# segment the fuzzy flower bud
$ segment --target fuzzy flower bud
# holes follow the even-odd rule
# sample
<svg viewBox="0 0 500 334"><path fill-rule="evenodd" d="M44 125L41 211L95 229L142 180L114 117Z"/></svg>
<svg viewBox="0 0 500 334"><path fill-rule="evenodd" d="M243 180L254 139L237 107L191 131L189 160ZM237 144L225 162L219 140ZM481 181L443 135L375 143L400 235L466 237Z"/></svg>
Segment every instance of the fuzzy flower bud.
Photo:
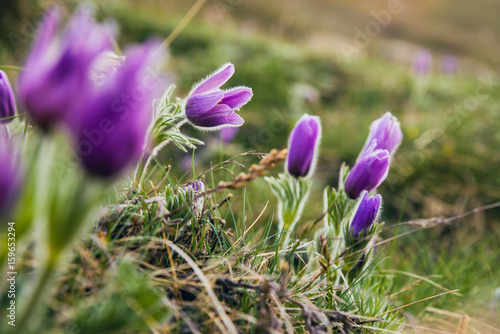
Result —
<svg viewBox="0 0 500 334"><path fill-rule="evenodd" d="M358 158L358 161L363 158L370 148L370 145L375 138L377 144L375 149L387 150L391 156L392 156L400 144L403 136L398 120L389 111L380 118L372 122L367 140Z"/></svg>
<svg viewBox="0 0 500 334"><path fill-rule="evenodd" d="M103 177L112 177L117 175L125 169L132 163L138 160L142 154L146 143L147 130L152 118L153 110L153 100L164 87L162 81L146 72L146 68L151 67L158 61L158 44L149 42L141 46L136 46L127 51L124 64L115 74L109 75L101 86L90 85L84 93L87 102L75 110L70 126L76 137L76 149L86 170L91 174Z"/></svg>
<svg viewBox="0 0 500 334"><path fill-rule="evenodd" d="M90 69L96 57L111 46L112 30L109 25L96 23L92 16L92 12L86 8L82 8L77 11L67 24L65 32L59 37L57 33L60 19L59 9L53 7L46 15L37 33L36 39L25 64L25 69L19 77L18 89L20 98L27 110L29 116L33 122L45 129L50 128L53 124L64 120L68 113L72 112L74 106L82 102L82 92L89 81Z"/></svg>
<svg viewBox="0 0 500 334"><path fill-rule="evenodd" d="M374 139L366 153L354 166L347 177L345 184L345 190L351 199L357 199L363 190L370 192L376 188L386 179L389 170L390 156L389 152L387 150L375 149L378 140Z"/></svg>
<svg viewBox="0 0 500 334"><path fill-rule="evenodd" d="M352 234L354 238L358 237L362 233L366 233L377 219L381 202L381 195L369 196L367 192L364 190L360 197L361 197L358 207L350 225L349 230Z"/></svg>
<svg viewBox="0 0 500 334"><path fill-rule="evenodd" d="M234 73L234 66L231 64L226 64L198 84L194 86L185 101L184 110L187 118L193 126L206 130L217 130L224 127L237 127L243 124L244 120L235 112L249 101L253 94L252 89L247 87L237 87L227 90L221 90L220 87L231 78Z"/></svg>
<svg viewBox="0 0 500 334"><path fill-rule="evenodd" d="M311 175L314 171L314 167L318 153L321 134L321 122L319 116L311 116L305 113L296 124L289 137L288 154L286 164L286 171L290 174L296 177L306 177Z"/></svg>

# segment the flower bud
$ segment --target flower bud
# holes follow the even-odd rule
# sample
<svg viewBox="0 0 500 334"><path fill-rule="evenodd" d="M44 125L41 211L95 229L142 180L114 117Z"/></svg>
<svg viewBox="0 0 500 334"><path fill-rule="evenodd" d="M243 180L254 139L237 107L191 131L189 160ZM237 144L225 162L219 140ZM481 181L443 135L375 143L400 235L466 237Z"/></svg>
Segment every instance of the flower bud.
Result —
<svg viewBox="0 0 500 334"><path fill-rule="evenodd" d="M360 201L355 214L352 220L350 225L349 230L353 237L356 238L362 233L366 233L377 219L381 202L381 195L369 196L367 192L363 191Z"/></svg>
<svg viewBox="0 0 500 334"><path fill-rule="evenodd" d="M306 177L312 175L319 149L319 145L321 134L321 122L319 116L312 116L305 114L296 124L289 136L288 153L286 164L286 171L290 174L296 177Z"/></svg>
<svg viewBox="0 0 500 334"><path fill-rule="evenodd" d="M375 149L387 150L391 156L393 155L400 144L403 136L398 120L389 111L380 118L372 122L370 126L370 132L364 147L361 152L358 158L358 162L368 152L370 144L376 139L376 145Z"/></svg>
<svg viewBox="0 0 500 334"><path fill-rule="evenodd" d="M345 190L351 199L357 199L363 190L370 192L376 188L386 179L389 170L390 156L388 151L379 149L375 150L377 143L376 139L374 139L366 153L354 166L347 177L345 184Z"/></svg>
<svg viewBox="0 0 500 334"><path fill-rule="evenodd" d="M65 119L73 110L75 105L88 102L83 100L82 93L90 81L90 69L97 56L110 47L113 29L110 29L109 25L96 23L92 16L92 12L86 8L79 9L67 24L65 31L60 37L57 33L60 19L60 14L58 8L53 8L46 15L37 33L36 39L25 64L25 69L19 76L19 96L24 105L31 120L44 129L49 129L52 125Z"/></svg>
<svg viewBox="0 0 500 334"><path fill-rule="evenodd" d="M123 66L119 68L115 74L108 77L103 84L97 88L91 84L84 93L87 102L75 110L70 126L76 137L76 150L84 167L90 174L102 177L112 177L118 175L132 163L138 160L142 154L146 143L147 130L152 118L153 110L153 100L164 87L157 78L147 77L151 74L146 72L146 68L151 67L159 60L157 52L159 45L155 43L148 43L132 48L127 52Z"/></svg>
<svg viewBox="0 0 500 334"><path fill-rule="evenodd" d="M11 121L11 119L3 119L5 118L9 118L13 117L16 113L16 108L14 96L12 89L7 76L4 71L0 70L0 123L7 123Z"/></svg>

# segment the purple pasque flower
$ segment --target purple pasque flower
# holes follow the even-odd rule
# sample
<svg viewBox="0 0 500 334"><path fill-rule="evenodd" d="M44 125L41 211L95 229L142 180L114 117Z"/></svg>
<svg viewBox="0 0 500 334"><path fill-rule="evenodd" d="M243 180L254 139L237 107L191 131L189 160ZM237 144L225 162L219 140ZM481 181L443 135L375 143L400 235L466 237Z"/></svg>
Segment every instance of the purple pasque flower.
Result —
<svg viewBox="0 0 500 334"><path fill-rule="evenodd" d="M243 124L244 120L235 112L249 101L253 94L252 89L247 87L235 87L228 90L221 90L220 87L229 80L234 73L234 65L228 63L193 87L185 100L184 108L185 114L188 120L193 126L206 130L217 130L224 127L237 127Z"/></svg>
<svg viewBox="0 0 500 334"><path fill-rule="evenodd" d="M413 64L414 70L417 74L422 75L427 73L431 70L432 66L432 55L428 50L424 49L419 49L415 55Z"/></svg>
<svg viewBox="0 0 500 334"><path fill-rule="evenodd" d="M0 161L2 162L0 168L0 218L2 219L7 218L7 216L12 210L17 201L22 185L22 178L23 174L14 151L11 146L7 135L4 129L0 129Z"/></svg>
<svg viewBox="0 0 500 334"><path fill-rule="evenodd" d="M35 42L25 63L25 69L19 77L18 88L20 98L24 105L31 120L39 126L48 130L52 125L64 119L72 110L74 106L84 101L81 93L89 81L90 69L97 56L110 47L114 29L108 24L97 24L92 17L92 11L87 8L80 8L69 21L63 34L57 34L60 18L59 8L52 8L46 14L37 34Z"/></svg>
<svg viewBox="0 0 500 334"><path fill-rule="evenodd" d="M386 178L388 174L390 161L390 153L384 149L376 149L377 145L377 140L373 139L367 151L363 156L354 166L347 177L345 184L345 190L351 199L357 199L363 190L370 192L377 188Z"/></svg>
<svg viewBox="0 0 500 334"><path fill-rule="evenodd" d="M90 174L102 177L112 177L118 174L141 156L145 147L147 130L152 118L154 98L161 92L164 86L160 80L152 75L150 71L146 72L146 68L152 68L158 59L158 51L159 43L153 43L149 42L141 46L135 46L126 52L126 59L122 67L115 73L109 75L101 86L89 85L84 93L86 103L77 108L70 122L70 126L76 138L76 150L84 167Z"/></svg>
<svg viewBox="0 0 500 334"><path fill-rule="evenodd" d="M376 145L375 149L386 149L390 154L392 156L400 144L403 136L398 120L389 111L380 118L372 122L367 140L357 160L358 161L363 158L366 153L370 148L372 141L376 138Z"/></svg>
<svg viewBox="0 0 500 334"><path fill-rule="evenodd" d="M445 73L449 74L453 74L457 72L458 68L458 58L452 55L447 55L442 58L441 65L441 70Z"/></svg>
<svg viewBox="0 0 500 334"><path fill-rule="evenodd" d="M363 191L360 197L359 203L353 218L350 225L349 230L352 234L354 238L358 237L362 233L366 233L377 219L382 199L380 195L373 196L369 196L367 191Z"/></svg>
<svg viewBox="0 0 500 334"><path fill-rule="evenodd" d="M13 119L3 119L5 118L9 118L13 117L16 113L16 108L14 96L12 89L7 76L4 71L0 70L0 123L8 123Z"/></svg>
<svg viewBox="0 0 500 334"><path fill-rule="evenodd" d="M321 136L321 122L319 117L306 114L299 119L289 136L288 153L286 163L286 171L290 174L296 177L308 177L313 173L315 164L319 149L319 144Z"/></svg>

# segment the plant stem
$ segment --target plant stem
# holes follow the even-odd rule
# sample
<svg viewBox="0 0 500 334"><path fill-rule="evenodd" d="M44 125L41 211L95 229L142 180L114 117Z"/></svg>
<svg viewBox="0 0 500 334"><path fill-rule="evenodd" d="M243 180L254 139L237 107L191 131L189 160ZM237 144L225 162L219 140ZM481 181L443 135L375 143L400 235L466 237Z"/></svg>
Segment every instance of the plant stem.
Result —
<svg viewBox="0 0 500 334"><path fill-rule="evenodd" d="M27 333L22 331L26 328L28 322L34 321L31 318L35 311L43 296L47 291L46 286L53 274L55 270L57 261L57 257L50 257L48 261L44 266L38 277L34 289L29 297L28 302L24 310L20 314L18 326L16 326L16 333Z"/></svg>

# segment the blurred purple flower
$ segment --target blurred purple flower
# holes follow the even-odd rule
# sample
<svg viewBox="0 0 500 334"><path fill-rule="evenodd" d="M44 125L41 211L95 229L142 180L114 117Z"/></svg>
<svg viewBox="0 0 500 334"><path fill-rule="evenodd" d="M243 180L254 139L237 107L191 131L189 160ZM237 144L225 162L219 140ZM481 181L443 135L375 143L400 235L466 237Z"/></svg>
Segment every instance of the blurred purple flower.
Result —
<svg viewBox="0 0 500 334"><path fill-rule="evenodd" d="M357 199L364 189L369 192L375 189L386 179L389 170L390 156L389 152L384 149L375 149L377 145L377 140L373 139L367 151L363 156L354 166L347 177L345 184L345 190L351 199Z"/></svg>
<svg viewBox="0 0 500 334"><path fill-rule="evenodd" d="M37 37L25 64L25 69L19 77L19 95L31 119L42 128L47 129L52 125L64 119L74 106L82 101L81 93L89 82L89 74L92 63L100 53L111 47L111 39L114 30L107 24L97 24L92 17L92 11L87 8L80 8L69 21L63 36L56 36L59 25L60 15L58 8L52 8L47 13L37 33Z"/></svg>
<svg viewBox="0 0 500 334"><path fill-rule="evenodd" d="M387 150L391 156L392 156L400 144L403 136L398 120L389 111L380 118L372 122L370 126L370 132L364 147L361 152L357 160L358 161L362 159L370 148L373 139L376 139L376 145L375 149Z"/></svg>
<svg viewBox="0 0 500 334"><path fill-rule="evenodd" d="M220 138L221 138L224 145L226 145L232 142L239 130L239 128L235 127L226 127L219 130Z"/></svg>
<svg viewBox="0 0 500 334"><path fill-rule="evenodd" d="M126 59L122 67L113 75L108 76L103 85L97 88L93 85L89 85L85 93L86 103L81 105L75 112L70 125L77 139L77 152L81 158L83 166L91 174L103 177L111 177L118 174L132 163L139 159L145 147L147 130L151 120L153 100L162 90L164 86L159 79L146 72L146 67L152 66L158 59L159 53L157 52L159 44L150 42L140 46L136 46L126 51Z"/></svg>
<svg viewBox="0 0 500 334"><path fill-rule="evenodd" d="M362 233L366 233L377 219L381 202L381 195L371 196L368 195L367 190L362 192L360 201L355 214L350 225L349 230L352 234L355 239Z"/></svg>
<svg viewBox="0 0 500 334"><path fill-rule="evenodd" d="M5 72L0 69L0 116L1 123L9 123L12 119L1 120L1 119L13 117L16 113L16 108L14 96L11 85Z"/></svg>
<svg viewBox="0 0 500 334"><path fill-rule="evenodd" d="M224 127L237 127L243 124L244 120L235 112L249 101L253 94L251 88L245 87L237 87L227 90L221 90L220 87L231 78L234 73L234 66L228 63L209 76L198 84L194 86L186 99L184 108L186 116L190 123L196 127L206 130L217 130Z"/></svg>
<svg viewBox="0 0 500 334"><path fill-rule="evenodd" d="M305 113L296 124L289 136L288 153L286 164L286 169L288 173L296 177L305 177L309 176L313 173L315 164L319 149L319 145L321 134L321 122L319 116L311 116Z"/></svg>
<svg viewBox="0 0 500 334"><path fill-rule="evenodd" d="M432 64L432 57L431 53L427 50L425 49L421 49L415 54L414 63L413 61L414 71L418 74L425 74L431 70Z"/></svg>
<svg viewBox="0 0 500 334"><path fill-rule="evenodd" d="M0 129L0 159L1 163L0 178L0 218L7 218L7 216L12 210L17 201L22 185L22 175L23 175L16 156L15 156L14 151L10 145L6 132L2 129Z"/></svg>
<svg viewBox="0 0 500 334"><path fill-rule="evenodd" d="M458 68L458 61L457 57L451 55L447 55L442 58L441 65L441 70L446 73L451 74L453 74L457 72Z"/></svg>

